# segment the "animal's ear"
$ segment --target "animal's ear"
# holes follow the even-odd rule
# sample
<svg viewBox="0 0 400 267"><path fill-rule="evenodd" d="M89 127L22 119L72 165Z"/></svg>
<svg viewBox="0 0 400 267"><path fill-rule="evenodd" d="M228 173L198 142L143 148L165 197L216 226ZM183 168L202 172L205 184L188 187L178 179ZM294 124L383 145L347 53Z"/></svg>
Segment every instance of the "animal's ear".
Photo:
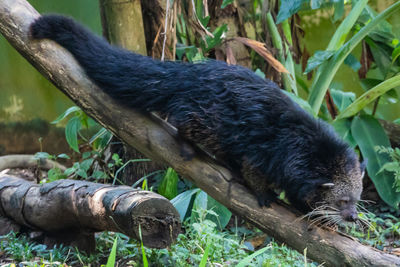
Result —
<svg viewBox="0 0 400 267"><path fill-rule="evenodd" d="M334 187L334 183L331 183L327 182L329 183L324 183L319 186L324 189L329 189Z"/></svg>
<svg viewBox="0 0 400 267"><path fill-rule="evenodd" d="M363 178L365 174L366 164L367 166L368 159L365 158L360 164L361 177Z"/></svg>

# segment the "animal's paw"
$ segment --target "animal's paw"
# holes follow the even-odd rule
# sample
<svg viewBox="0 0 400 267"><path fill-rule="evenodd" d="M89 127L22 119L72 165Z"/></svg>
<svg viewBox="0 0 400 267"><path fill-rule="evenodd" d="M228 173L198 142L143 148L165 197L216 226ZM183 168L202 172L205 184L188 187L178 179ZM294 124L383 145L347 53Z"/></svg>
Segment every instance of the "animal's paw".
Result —
<svg viewBox="0 0 400 267"><path fill-rule="evenodd" d="M180 155L185 161L189 161L192 160L195 154L195 151L189 146L185 144L182 144L180 148Z"/></svg>
<svg viewBox="0 0 400 267"><path fill-rule="evenodd" d="M273 203L277 200L277 196L274 192L270 191L269 192L265 192L260 194L257 194L257 199L260 206L261 207L265 206L266 207L270 207L272 203Z"/></svg>

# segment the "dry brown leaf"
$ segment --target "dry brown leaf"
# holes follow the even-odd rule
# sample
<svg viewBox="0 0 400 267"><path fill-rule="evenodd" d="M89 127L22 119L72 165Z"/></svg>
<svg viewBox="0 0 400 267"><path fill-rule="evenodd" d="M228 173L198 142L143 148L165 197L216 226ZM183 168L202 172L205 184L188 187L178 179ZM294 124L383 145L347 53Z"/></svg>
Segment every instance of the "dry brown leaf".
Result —
<svg viewBox="0 0 400 267"><path fill-rule="evenodd" d="M257 248L263 245L266 239L267 239L267 235L266 234L262 234L251 238L252 239L245 240L247 241L255 248Z"/></svg>
<svg viewBox="0 0 400 267"><path fill-rule="evenodd" d="M289 73L289 71L277 60L276 60L266 47L265 44L258 41L242 37L235 37L234 40L238 41L250 47L251 48L261 56L277 71L283 73Z"/></svg>

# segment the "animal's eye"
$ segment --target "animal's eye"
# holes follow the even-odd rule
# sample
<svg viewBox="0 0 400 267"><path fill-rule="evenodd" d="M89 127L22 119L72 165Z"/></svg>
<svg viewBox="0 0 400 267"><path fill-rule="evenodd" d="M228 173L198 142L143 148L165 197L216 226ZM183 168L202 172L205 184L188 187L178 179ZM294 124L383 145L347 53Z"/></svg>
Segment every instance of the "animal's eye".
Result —
<svg viewBox="0 0 400 267"><path fill-rule="evenodd" d="M349 202L349 200L347 199L341 199L340 201L339 199L339 204L340 206L344 206L348 204Z"/></svg>

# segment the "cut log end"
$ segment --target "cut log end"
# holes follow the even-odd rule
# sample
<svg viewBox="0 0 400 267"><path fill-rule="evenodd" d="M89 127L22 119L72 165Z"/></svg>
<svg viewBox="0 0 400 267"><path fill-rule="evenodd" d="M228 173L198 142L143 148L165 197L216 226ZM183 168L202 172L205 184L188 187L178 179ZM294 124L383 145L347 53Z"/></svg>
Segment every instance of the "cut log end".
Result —
<svg viewBox="0 0 400 267"><path fill-rule="evenodd" d="M172 244L176 239L181 230L180 216L169 200L153 192L134 189L126 186L113 186L88 182L65 179L42 185L38 185L12 176L0 175L0 216L4 216L18 224L32 229L42 231L52 235L66 231L73 231L79 233L106 231L120 232L138 240L142 240L145 246L153 248L164 248Z"/></svg>

